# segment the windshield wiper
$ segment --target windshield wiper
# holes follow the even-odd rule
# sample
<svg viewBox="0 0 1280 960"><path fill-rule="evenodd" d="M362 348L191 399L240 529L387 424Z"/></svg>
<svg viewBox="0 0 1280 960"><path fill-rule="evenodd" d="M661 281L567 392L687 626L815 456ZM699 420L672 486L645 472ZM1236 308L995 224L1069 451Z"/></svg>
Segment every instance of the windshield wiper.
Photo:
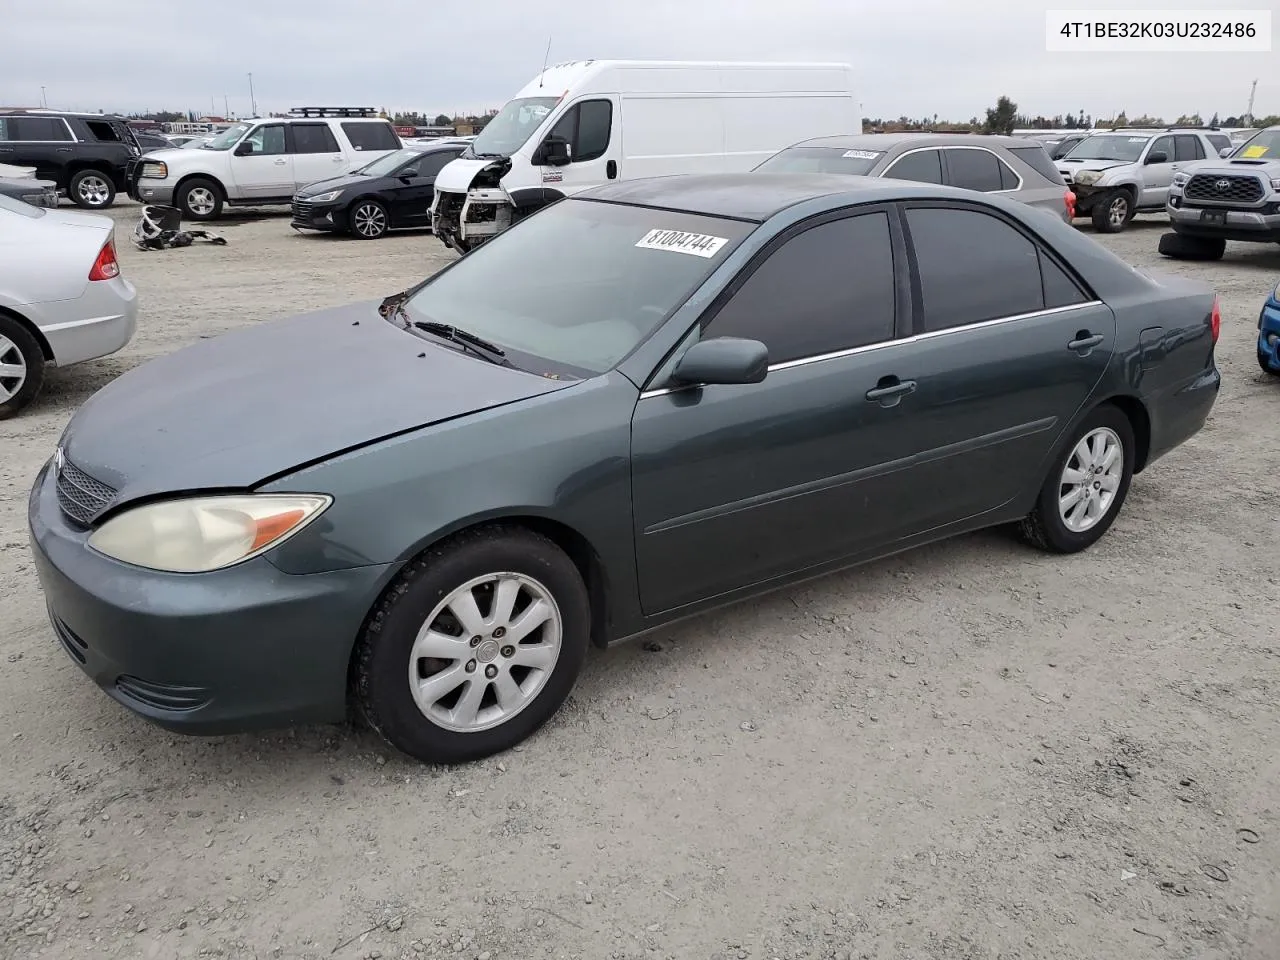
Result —
<svg viewBox="0 0 1280 960"><path fill-rule="evenodd" d="M413 321L414 327L457 344L486 360L500 365L511 366L511 362L506 359L505 351L496 345L474 334L451 325L432 321ZM401 312L403 308L396 304L397 312Z"/></svg>

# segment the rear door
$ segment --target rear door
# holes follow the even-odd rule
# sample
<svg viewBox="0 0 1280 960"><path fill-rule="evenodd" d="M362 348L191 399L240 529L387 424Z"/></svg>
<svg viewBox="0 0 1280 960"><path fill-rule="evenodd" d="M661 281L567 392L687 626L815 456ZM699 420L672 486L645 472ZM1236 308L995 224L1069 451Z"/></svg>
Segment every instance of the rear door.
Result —
<svg viewBox="0 0 1280 960"><path fill-rule="evenodd" d="M1110 309L1093 296L1056 255L1015 221L989 208L950 201L916 201L903 205L915 281L919 292L910 357L901 374L919 385L908 401L913 406L912 433L915 487L937 492L910 505L912 528L918 532L995 510L1041 482L1042 463L1075 413L1086 403L1103 376L1115 347L1116 321Z"/></svg>
<svg viewBox="0 0 1280 960"><path fill-rule="evenodd" d="M248 200L290 198L295 191L296 183L293 172L293 157L288 151L288 141L285 124L260 124L240 142L250 144L251 152L244 156L233 155L230 166L241 198Z"/></svg>
<svg viewBox="0 0 1280 960"><path fill-rule="evenodd" d="M0 116L0 163L36 168L38 178L52 180L64 189L67 184L65 170L75 151L74 140L69 127L62 117L19 115Z"/></svg>
<svg viewBox="0 0 1280 960"><path fill-rule="evenodd" d="M348 165L336 138L328 124L321 122L296 123L287 124L295 190L299 189L317 181L330 178L344 173Z"/></svg>

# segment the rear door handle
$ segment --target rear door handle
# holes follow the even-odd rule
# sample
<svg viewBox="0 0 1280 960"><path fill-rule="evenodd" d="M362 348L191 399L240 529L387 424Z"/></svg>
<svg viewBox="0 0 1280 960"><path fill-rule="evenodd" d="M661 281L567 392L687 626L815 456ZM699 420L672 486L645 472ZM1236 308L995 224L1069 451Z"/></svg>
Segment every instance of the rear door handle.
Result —
<svg viewBox="0 0 1280 960"><path fill-rule="evenodd" d="M902 397L914 391L917 385L916 381L912 380L901 381L896 377L891 376L882 378L876 387L868 391L865 395L867 401L876 402L885 407L891 407L899 403Z"/></svg>
<svg viewBox="0 0 1280 960"><path fill-rule="evenodd" d="M1068 349L1078 352L1083 356L1089 352L1104 341L1105 337L1102 335L1092 335L1087 331L1079 331L1074 339L1067 344Z"/></svg>
<svg viewBox="0 0 1280 960"><path fill-rule="evenodd" d="M69 153L73 152L72 148L66 147L61 148L55 148L55 152L62 153Z"/></svg>

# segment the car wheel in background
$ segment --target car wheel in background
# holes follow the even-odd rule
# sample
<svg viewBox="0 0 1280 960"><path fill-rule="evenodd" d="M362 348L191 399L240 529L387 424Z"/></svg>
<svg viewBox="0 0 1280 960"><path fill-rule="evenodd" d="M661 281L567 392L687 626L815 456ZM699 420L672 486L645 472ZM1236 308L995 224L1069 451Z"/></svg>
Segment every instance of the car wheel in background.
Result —
<svg viewBox="0 0 1280 960"><path fill-rule="evenodd" d="M1124 413L1114 406L1103 404L1085 418L1052 468L1040 492L1034 509L1021 523L1020 532L1030 544L1051 552L1074 553L1092 546L1106 533L1120 511L1130 486L1135 460L1135 444L1132 426Z"/></svg>
<svg viewBox="0 0 1280 960"><path fill-rule="evenodd" d="M98 210L110 207L115 199L115 188L108 175L98 170L91 169L75 172L68 185L68 197L77 205L85 209Z"/></svg>
<svg viewBox="0 0 1280 960"><path fill-rule="evenodd" d="M1174 232L1167 232L1160 237L1158 244L1158 252L1164 256L1176 259L1194 261L1212 261L1221 259L1225 251L1226 241L1220 238L1207 238L1182 235Z"/></svg>
<svg viewBox="0 0 1280 960"><path fill-rule="evenodd" d="M33 400L42 386L45 370L45 358L39 343L26 328L11 317L0 313L0 419L12 418Z"/></svg>
<svg viewBox="0 0 1280 960"><path fill-rule="evenodd" d="M1119 189L1108 192L1096 201L1092 208L1091 218L1095 230L1102 233L1116 233L1122 231L1133 215L1132 199L1127 191Z"/></svg>
<svg viewBox="0 0 1280 960"><path fill-rule="evenodd" d="M352 671L353 700L372 728L394 747L426 763L456 763L479 759L512 747L530 736L559 709L575 682L588 648L591 616L587 591L573 561L548 538L521 528L493 526L466 533L428 551L409 565L375 608L357 644Z"/></svg>
<svg viewBox="0 0 1280 960"><path fill-rule="evenodd" d="M1272 376L1280 377L1280 370L1276 369L1271 366L1270 359L1267 354L1258 348L1257 353L1258 364L1263 372Z"/></svg>
<svg viewBox="0 0 1280 960"><path fill-rule="evenodd" d="M197 221L207 221L216 219L221 213L223 202L221 189L214 181L198 177L186 181L181 185L175 198L176 204L186 218Z"/></svg>
<svg viewBox="0 0 1280 960"><path fill-rule="evenodd" d="M350 231L352 235L360 239L377 239L385 235L388 229L388 220L385 208L375 200L360 200L353 205L349 217Z"/></svg>

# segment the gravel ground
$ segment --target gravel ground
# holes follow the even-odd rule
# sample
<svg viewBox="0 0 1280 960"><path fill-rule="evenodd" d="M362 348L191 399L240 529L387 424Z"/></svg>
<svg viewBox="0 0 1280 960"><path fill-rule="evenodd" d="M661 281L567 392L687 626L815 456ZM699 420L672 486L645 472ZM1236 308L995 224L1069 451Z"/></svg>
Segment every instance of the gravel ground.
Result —
<svg viewBox="0 0 1280 960"><path fill-rule="evenodd" d="M1280 922L1280 644L1276 634L1279 384L1262 380L1253 357L1254 320L1266 291L1280 276L1280 248L1232 244L1222 264L1173 265L1155 255L1160 218L1145 218L1105 243L1133 263L1212 279L1223 297L1222 394L1207 429L1135 482L1123 515L1105 539L1087 555L1050 559L992 532L937 545L676 627L655 639L592 655L570 703L545 730L515 752L461 769L422 768L384 749L367 733L337 727L209 740L178 738L138 721L91 685L54 642L27 549L24 510L29 484L76 405L123 370L202 338L271 317L396 292L448 259L439 243L420 233L371 243L293 234L279 214L215 225L230 245L141 254L121 243L123 269L141 291L140 333L119 356L51 373L45 395L25 416L0 424L0 771L0 956L63 958L681 958L865 958L904 960L1163 958L1274 960ZM137 207L115 209L125 242Z"/></svg>

